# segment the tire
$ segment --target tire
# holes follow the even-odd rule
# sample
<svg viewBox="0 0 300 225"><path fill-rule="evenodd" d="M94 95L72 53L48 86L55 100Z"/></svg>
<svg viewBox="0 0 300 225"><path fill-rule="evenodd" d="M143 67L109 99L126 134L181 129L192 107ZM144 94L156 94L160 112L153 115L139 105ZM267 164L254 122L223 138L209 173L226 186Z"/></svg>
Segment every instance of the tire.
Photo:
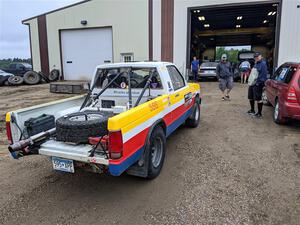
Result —
<svg viewBox="0 0 300 225"><path fill-rule="evenodd" d="M164 131L162 127L161 126L157 126L152 132L147 146L146 148L146 152L148 155L148 172L147 179L153 179L157 177L160 173L163 166L165 157L166 149L166 139Z"/></svg>
<svg viewBox="0 0 300 225"><path fill-rule="evenodd" d="M55 81L59 79L59 74L60 76L59 70L55 69L51 70L51 71L49 75L49 80L51 81Z"/></svg>
<svg viewBox="0 0 300 225"><path fill-rule="evenodd" d="M279 124L283 124L287 121L282 117L281 112L280 105L278 100L276 100L275 103L273 115L273 119L275 123Z"/></svg>
<svg viewBox="0 0 300 225"><path fill-rule="evenodd" d="M41 81L41 77L40 76L37 72L33 71L29 71L25 73L23 77L24 78L24 82L29 85L33 85L37 84Z"/></svg>
<svg viewBox="0 0 300 225"><path fill-rule="evenodd" d="M56 122L56 131L57 137L55 138L59 141L77 143L88 143L88 137L97 137L109 134L108 133L107 124L109 116L110 118L114 114L110 112L90 111L72 113L68 115L58 118Z"/></svg>
<svg viewBox="0 0 300 225"><path fill-rule="evenodd" d="M262 100L264 105L269 106L271 105L267 98L266 91L264 87L263 89L262 96Z"/></svg>
<svg viewBox="0 0 300 225"><path fill-rule="evenodd" d="M193 111L189 118L185 121L185 124L189 127L194 128L198 127L198 126L200 122L200 105L198 101L198 99L196 99L196 100L193 107Z"/></svg>
<svg viewBox="0 0 300 225"><path fill-rule="evenodd" d="M8 79L9 86L10 85L20 85L22 84L24 80L23 77L17 76L10 76Z"/></svg>

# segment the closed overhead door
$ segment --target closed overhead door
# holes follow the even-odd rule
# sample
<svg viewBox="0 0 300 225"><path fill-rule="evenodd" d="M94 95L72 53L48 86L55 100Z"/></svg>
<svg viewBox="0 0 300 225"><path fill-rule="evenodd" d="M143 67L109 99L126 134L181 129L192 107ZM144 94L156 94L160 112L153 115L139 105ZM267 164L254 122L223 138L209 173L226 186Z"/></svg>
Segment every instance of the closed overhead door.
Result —
<svg viewBox="0 0 300 225"><path fill-rule="evenodd" d="M87 29L69 30L65 30L61 31L61 45L64 80L90 80L92 77L96 66L104 63L109 61L112 62L112 28L96 28L94 29Z"/></svg>

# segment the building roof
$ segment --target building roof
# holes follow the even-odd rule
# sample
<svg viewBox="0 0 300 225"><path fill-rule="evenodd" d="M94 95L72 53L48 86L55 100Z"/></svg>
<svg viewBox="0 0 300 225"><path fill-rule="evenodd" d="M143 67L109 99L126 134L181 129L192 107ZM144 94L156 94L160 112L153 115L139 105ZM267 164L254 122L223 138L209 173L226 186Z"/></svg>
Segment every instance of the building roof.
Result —
<svg viewBox="0 0 300 225"><path fill-rule="evenodd" d="M22 21L23 24L32 19L34 19L40 16L41 16L53 13L58 11L63 10L67 8L68 8L81 4L91 1L92 0L85 0L69 5L53 10L37 15L23 20Z"/></svg>

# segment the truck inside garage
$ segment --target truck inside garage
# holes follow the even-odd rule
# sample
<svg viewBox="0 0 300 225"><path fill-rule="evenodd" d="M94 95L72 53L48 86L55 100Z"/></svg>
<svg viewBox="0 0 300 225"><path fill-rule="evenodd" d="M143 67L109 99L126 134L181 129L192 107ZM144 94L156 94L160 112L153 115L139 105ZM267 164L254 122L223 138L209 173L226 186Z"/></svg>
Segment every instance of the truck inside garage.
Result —
<svg viewBox="0 0 300 225"><path fill-rule="evenodd" d="M201 62L210 61L216 61L220 60L220 54L225 52L231 62L238 65L239 61L237 56L239 52L247 50L250 51L260 51L267 62L269 67L269 71L272 72L277 63L279 30L278 24L280 18L278 15L279 3L274 3L244 4L237 4L222 6L194 7L188 9L188 23L187 64L187 68L190 63L193 56L197 56Z"/></svg>

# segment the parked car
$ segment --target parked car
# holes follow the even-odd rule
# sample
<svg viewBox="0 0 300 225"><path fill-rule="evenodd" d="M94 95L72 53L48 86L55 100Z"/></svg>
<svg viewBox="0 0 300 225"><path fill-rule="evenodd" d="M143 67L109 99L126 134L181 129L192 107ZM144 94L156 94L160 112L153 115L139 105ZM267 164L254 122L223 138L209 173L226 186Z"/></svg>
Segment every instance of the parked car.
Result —
<svg viewBox="0 0 300 225"><path fill-rule="evenodd" d="M200 65L199 72L199 76L200 80L202 78L215 78L216 80L217 76L216 74L216 70L218 63L218 62L204 62Z"/></svg>
<svg viewBox="0 0 300 225"><path fill-rule="evenodd" d="M6 114L6 126L8 139L11 144L9 148L11 155L15 158L35 154L51 156L54 169L73 173L78 167L99 173L107 172L114 176L119 176L125 171L130 174L151 179L159 175L164 162L166 151L166 138L178 128L183 123L190 127L197 127L199 123L201 98L199 84L187 82L174 64L161 62L138 62L134 63L127 63L105 64L97 67L91 83L91 89L85 99L81 96L17 110Z"/></svg>
<svg viewBox="0 0 300 225"><path fill-rule="evenodd" d="M14 76L13 74L6 72L0 69L0 86L4 85L8 85L8 81L9 77Z"/></svg>
<svg viewBox="0 0 300 225"><path fill-rule="evenodd" d="M274 106L274 111L273 116L274 122L282 124L286 122L288 118L289 119L295 119L300 120L300 63L285 63L279 67L271 78L266 81L266 86L264 91L263 98L265 104L270 104Z"/></svg>
<svg viewBox="0 0 300 225"><path fill-rule="evenodd" d="M32 70L32 66L30 64L26 63L11 63L8 68L0 68L4 71L15 75L22 76L28 71L31 71Z"/></svg>

